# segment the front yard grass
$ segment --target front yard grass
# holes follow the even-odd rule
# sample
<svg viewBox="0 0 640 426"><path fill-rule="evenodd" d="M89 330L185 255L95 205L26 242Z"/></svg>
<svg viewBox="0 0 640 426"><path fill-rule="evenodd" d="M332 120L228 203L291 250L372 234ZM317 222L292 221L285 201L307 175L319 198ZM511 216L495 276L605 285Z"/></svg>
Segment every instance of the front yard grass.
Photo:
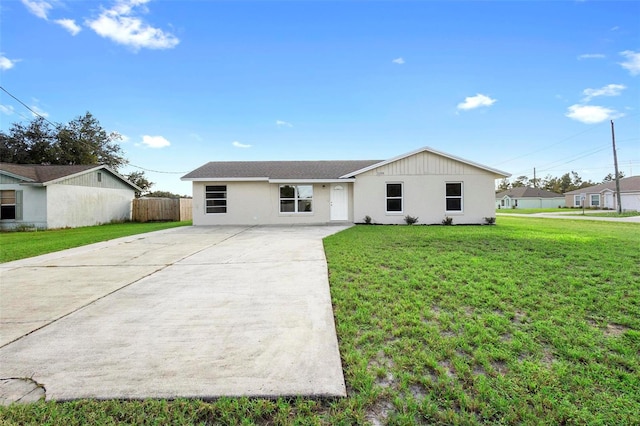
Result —
<svg viewBox="0 0 640 426"><path fill-rule="evenodd" d="M503 209L496 209L496 213L509 214L525 214L548 213L567 213L573 210L564 208L518 208L514 209L510 208L505 208Z"/></svg>
<svg viewBox="0 0 640 426"><path fill-rule="evenodd" d="M48 402L0 408L0 424L42 424L126 423L143 424L296 424L326 425L377 424L403 425L418 424L637 424L640 396L640 224L506 217L500 216L495 226L357 226L325 239L336 325L349 397L337 400L224 398L210 402L195 400L98 401Z"/></svg>
<svg viewBox="0 0 640 426"><path fill-rule="evenodd" d="M0 263L26 258L112 239L143 233L167 229L179 226L191 225L191 220L181 222L155 222L141 223L129 222L86 227L18 232L0 232Z"/></svg>

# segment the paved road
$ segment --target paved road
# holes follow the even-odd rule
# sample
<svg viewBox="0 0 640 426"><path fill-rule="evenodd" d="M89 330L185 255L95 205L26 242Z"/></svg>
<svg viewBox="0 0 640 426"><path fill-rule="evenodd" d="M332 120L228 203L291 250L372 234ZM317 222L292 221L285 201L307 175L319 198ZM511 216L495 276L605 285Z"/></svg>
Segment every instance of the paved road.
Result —
<svg viewBox="0 0 640 426"><path fill-rule="evenodd" d="M0 265L0 402L27 401L42 398L60 400L84 398L163 398L186 397L211 398L226 395L276 396L285 395L342 396L346 394L333 317L322 238L346 227L185 227L130 237Z"/></svg>

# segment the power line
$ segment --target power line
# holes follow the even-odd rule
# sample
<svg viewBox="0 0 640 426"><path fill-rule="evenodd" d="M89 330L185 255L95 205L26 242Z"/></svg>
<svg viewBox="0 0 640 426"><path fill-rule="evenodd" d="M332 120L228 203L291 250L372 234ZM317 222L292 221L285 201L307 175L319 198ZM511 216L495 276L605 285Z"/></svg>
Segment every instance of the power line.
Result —
<svg viewBox="0 0 640 426"><path fill-rule="evenodd" d="M46 117L39 113L35 111L30 107L19 99L4 88L4 87L0 86L0 89L3 91L22 105L26 108L36 116L40 117L53 126L56 127L57 125L46 118Z"/></svg>
<svg viewBox="0 0 640 426"><path fill-rule="evenodd" d="M161 171L149 169L139 166L129 163L126 164L132 167L146 171L155 173L170 174L185 174L189 172L187 171Z"/></svg>

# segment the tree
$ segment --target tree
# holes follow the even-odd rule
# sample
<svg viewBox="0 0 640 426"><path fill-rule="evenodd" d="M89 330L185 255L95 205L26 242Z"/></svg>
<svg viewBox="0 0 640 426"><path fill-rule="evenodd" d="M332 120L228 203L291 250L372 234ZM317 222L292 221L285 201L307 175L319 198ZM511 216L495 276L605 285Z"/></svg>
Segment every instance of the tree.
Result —
<svg viewBox="0 0 640 426"><path fill-rule="evenodd" d="M148 197L167 198L192 198L190 197L185 195L181 195L169 192L170 191L155 191L153 192L148 193L144 196Z"/></svg>
<svg viewBox="0 0 640 426"><path fill-rule="evenodd" d="M101 126L99 122L91 113L87 112L84 116L80 116L65 125L59 124L53 127L48 121L41 117L36 118L26 125L14 122L8 133L0 132L0 161L21 164L56 164L65 165L88 164L101 164L106 165L116 170L128 162L122 155L122 150L116 142L122 138L118 133L107 133Z"/></svg>
<svg viewBox="0 0 640 426"><path fill-rule="evenodd" d="M519 187L523 187L528 186L529 182L529 180L527 176L522 175L522 176L517 177L515 181L512 183L512 187L514 188Z"/></svg>
<svg viewBox="0 0 640 426"><path fill-rule="evenodd" d="M135 193L138 197L142 194L149 191L151 187L152 187L154 183L149 181L146 177L143 171L136 171L124 176L128 179L127 180L139 187L142 190L141 193Z"/></svg>
<svg viewBox="0 0 640 426"><path fill-rule="evenodd" d="M602 183L611 182L611 181L615 181L615 178L613 173L608 173L603 179ZM620 171L618 173L618 179L621 179L625 177L625 176L624 172Z"/></svg>
<svg viewBox="0 0 640 426"><path fill-rule="evenodd" d="M503 178L500 182L498 186L498 191L505 191L509 189L510 189L511 186L509 181L507 178Z"/></svg>

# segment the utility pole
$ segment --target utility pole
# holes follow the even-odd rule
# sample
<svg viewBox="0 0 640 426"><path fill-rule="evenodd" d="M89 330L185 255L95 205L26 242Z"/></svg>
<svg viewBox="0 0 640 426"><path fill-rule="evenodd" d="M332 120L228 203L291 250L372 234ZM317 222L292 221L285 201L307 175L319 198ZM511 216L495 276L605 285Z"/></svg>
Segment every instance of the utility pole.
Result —
<svg viewBox="0 0 640 426"><path fill-rule="evenodd" d="M616 193L617 201L617 209L618 215L622 213L621 199L619 178L618 165L615 141L614 123L612 119L611 122L612 143L613 149L614 164L615 174Z"/></svg>
<svg viewBox="0 0 640 426"><path fill-rule="evenodd" d="M536 169L534 166L533 173L534 178L533 180L534 184L534 188L537 188L536 170Z"/></svg>

